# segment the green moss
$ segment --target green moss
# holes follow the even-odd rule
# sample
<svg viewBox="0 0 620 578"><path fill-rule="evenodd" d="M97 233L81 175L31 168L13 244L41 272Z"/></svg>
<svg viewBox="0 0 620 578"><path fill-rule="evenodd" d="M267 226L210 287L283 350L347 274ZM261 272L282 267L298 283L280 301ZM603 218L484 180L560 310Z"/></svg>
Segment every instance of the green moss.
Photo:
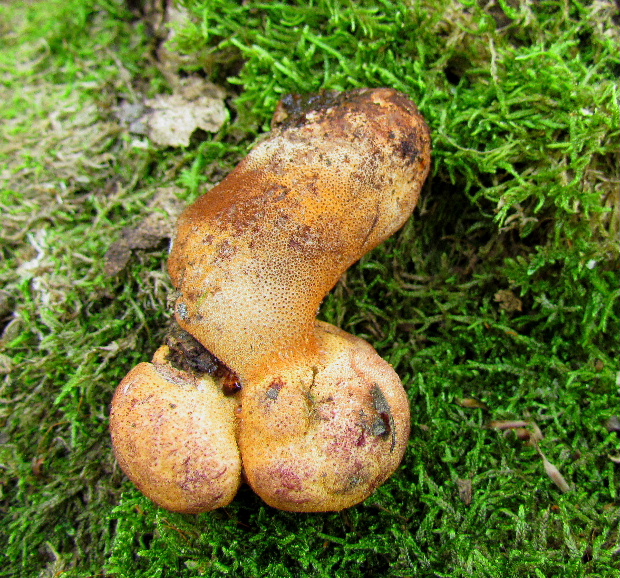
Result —
<svg viewBox="0 0 620 578"><path fill-rule="evenodd" d="M121 2L71 1L1 6L0 205L4 221L1 251L0 464L1 549L6 557L0 576L180 576L315 577L616 576L620 565L620 472L609 456L619 454L619 437L604 426L618 412L620 151L618 15L613 3L549 0L533 3L349 1L276 2L184 1L193 17L179 28L170 49L183 53L186 71L204 73L233 93L234 120L217 136L195 139L185 151L136 148L112 115L117 102L165 84L148 57L152 46L144 25ZM123 228L138 223L158 186L177 185L188 202L234 166L268 125L277 100L285 93L382 85L399 88L415 99L431 126L434 146L433 173L415 216L401 232L354 266L324 302L321 317L371 341L401 374L411 401L413 428L409 450L399 471L365 503L339 514L295 515L269 509L246 487L227 509L197 516L176 515L155 507L124 479L113 459L107 431L108 407L115 385L132 365L147 358L162 340L168 318L164 246L135 255L128 269L113 279L104 274L103 254ZM536 448L487 426L491 420L532 419L544 433L539 447L574 489L563 495L547 476ZM469 505L459 497L458 480L471 480L473 494ZM458 401L470 397L485 403L487 409L465 408Z"/></svg>

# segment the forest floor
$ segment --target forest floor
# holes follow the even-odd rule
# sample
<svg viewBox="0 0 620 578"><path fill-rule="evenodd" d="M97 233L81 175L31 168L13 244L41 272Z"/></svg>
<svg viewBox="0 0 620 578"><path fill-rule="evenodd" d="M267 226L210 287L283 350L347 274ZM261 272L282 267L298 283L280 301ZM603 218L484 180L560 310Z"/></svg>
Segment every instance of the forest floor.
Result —
<svg viewBox="0 0 620 578"><path fill-rule="evenodd" d="M615 2L552 0L539 2L407 1L236 2L231 0L188 0L171 16L173 35L159 21L158 3L109 0L51 0L0 4L0 471L0 576L15 577L335 577L617 577L620 567L620 101L620 14ZM180 515L157 508L128 481L114 460L108 429L109 406L115 387L131 367L150 358L170 327L172 287L166 269L168 241L177 211L227 174L267 130L278 99L287 94L362 87L389 86L407 93L417 103L433 132L433 168L414 216L401 231L350 269L324 302L319 317L368 340L401 376L412 405L412 434L404 461L393 477L362 504L339 513L293 514L270 509L246 486L229 507L201 515ZM226 116L220 129L193 131L185 144L164 145L140 125L148 99L179 92L189 80L214 83ZM127 6L146 5L146 14Z"/></svg>

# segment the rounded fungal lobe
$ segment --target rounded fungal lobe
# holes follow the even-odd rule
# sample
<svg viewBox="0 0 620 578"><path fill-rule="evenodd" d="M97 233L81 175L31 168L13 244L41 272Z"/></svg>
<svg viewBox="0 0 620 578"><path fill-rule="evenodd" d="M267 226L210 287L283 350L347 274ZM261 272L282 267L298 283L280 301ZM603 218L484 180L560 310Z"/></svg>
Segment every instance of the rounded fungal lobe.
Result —
<svg viewBox="0 0 620 578"><path fill-rule="evenodd" d="M400 228L411 214L430 165L430 140L428 128L414 104L401 93L391 89L364 89L338 94L331 93L302 103L300 98L287 109L285 104L275 113L278 123L269 137L258 144L229 176L190 206L181 216L169 261L170 276L180 293L176 308L177 322L243 379L257 379L276 364L285 366L317 353L313 325L320 302L349 266Z"/></svg>
<svg viewBox="0 0 620 578"><path fill-rule="evenodd" d="M410 418L408 399L395 372L368 343L326 323L317 322L315 333L321 352L313 365L293 368L269 376L244 396L240 419L239 439L245 474L252 488L270 505L283 510L308 512L337 511L351 506L365 499L392 474L402 459L409 438Z"/></svg>
<svg viewBox="0 0 620 578"><path fill-rule="evenodd" d="M163 346L156 353L152 363L140 363L125 377L117 388L112 402L111 415L111 431L115 455L123 470L142 492L159 505L173 511L195 513L210 510L227 505L235 497L241 480L241 462L235 436L235 410L239 402L224 395L220 384L206 373L200 376L175 368L166 361L169 347Z"/></svg>

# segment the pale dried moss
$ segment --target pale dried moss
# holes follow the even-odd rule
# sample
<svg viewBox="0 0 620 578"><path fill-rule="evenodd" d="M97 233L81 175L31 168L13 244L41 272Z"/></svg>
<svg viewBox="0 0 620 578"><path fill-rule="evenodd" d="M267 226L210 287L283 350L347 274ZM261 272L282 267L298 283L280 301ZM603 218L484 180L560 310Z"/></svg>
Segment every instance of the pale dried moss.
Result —
<svg viewBox="0 0 620 578"><path fill-rule="evenodd" d="M88 2L13 3L0 6L0 18L3 34L0 40L0 205L2 232L0 247L0 284L3 301L0 319L0 507L2 514L0 549L8 558L0 574L53 576L79 562L99 567L113 529L101 513L112 506L120 479L110 454L106 415L119 357L132 355L148 321L139 315L141 309L163 308L170 285L162 270L152 266L144 276L129 277L125 285L132 288L130 300L110 290L111 280L103 277L103 255L121 227L126 226L156 192L152 182L135 183L144 175L149 153L124 140L110 108L117 95L132 98L121 69L115 63L118 53L132 51L133 63L144 53L143 36L125 21L117 21Z"/></svg>
<svg viewBox="0 0 620 578"><path fill-rule="evenodd" d="M95 101L84 102L84 86L75 86L68 94L66 85L51 84L41 75L19 89L21 114L2 123L0 127L0 157L3 161L0 183L1 187L22 207L16 215L14 208L5 201L0 207L5 217L5 239L13 242L23 240L25 235L38 222L58 213L79 212L80 204L74 192L85 189L93 181L92 173L110 168L116 156L109 151L119 132L119 126L115 123L102 120ZM7 103L14 93L12 88L0 85L0 99Z"/></svg>

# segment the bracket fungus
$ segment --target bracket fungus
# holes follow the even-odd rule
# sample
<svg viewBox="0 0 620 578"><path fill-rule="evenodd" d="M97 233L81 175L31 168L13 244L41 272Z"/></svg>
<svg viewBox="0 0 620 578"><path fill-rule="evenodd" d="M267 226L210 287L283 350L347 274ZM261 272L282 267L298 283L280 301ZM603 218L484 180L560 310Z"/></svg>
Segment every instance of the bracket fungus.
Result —
<svg viewBox="0 0 620 578"><path fill-rule="evenodd" d="M412 213L430 166L430 133L416 106L404 94L383 87L284 99L277 108L271 134L259 143L229 176L187 208L180 218L169 259L169 273L178 292L175 317L189 346L179 348L177 340L157 350L151 363L141 363L120 382L111 405L111 430L114 449L120 465L134 483L152 500L170 510L193 513L225 506L232 500L243 480L268 504L282 510L307 512L338 511L363 501L396 470L405 452L410 428L409 401L395 370L365 341L315 318L321 302L347 268L401 227Z"/></svg>

